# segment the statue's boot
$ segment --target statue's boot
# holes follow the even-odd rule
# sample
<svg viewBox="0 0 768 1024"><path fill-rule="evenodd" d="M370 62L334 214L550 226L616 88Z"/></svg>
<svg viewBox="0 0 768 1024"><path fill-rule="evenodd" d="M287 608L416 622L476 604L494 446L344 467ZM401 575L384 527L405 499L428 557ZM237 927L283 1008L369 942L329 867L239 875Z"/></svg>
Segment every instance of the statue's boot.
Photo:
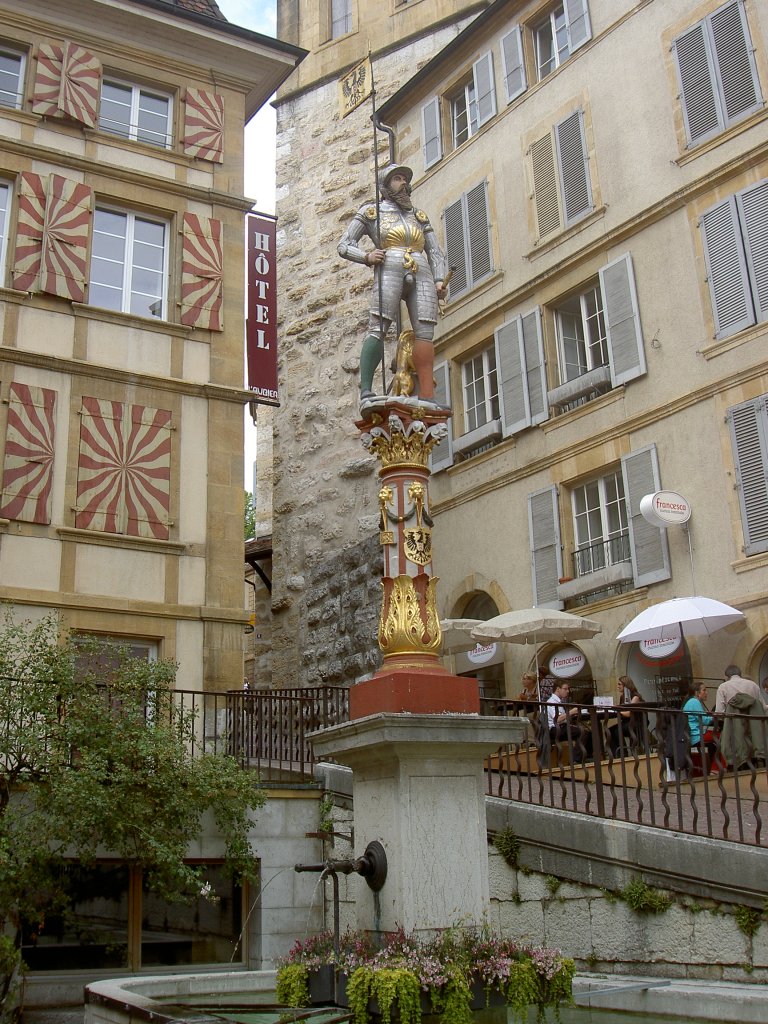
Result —
<svg viewBox="0 0 768 1024"><path fill-rule="evenodd" d="M373 378L377 368L384 358L384 345L383 340L379 335L371 334L364 339L361 351L360 362L360 389L361 401L373 396Z"/></svg>
<svg viewBox="0 0 768 1024"><path fill-rule="evenodd" d="M417 339L413 341L412 359L418 382L418 396L426 401L434 401L434 382L433 378L434 356L434 347L431 341Z"/></svg>

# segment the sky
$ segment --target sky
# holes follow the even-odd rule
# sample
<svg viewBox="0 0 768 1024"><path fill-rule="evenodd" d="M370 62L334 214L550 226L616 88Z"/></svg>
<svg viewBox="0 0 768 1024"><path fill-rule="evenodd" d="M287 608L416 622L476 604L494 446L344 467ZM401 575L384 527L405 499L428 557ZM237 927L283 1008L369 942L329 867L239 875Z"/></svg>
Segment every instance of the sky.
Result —
<svg viewBox="0 0 768 1024"><path fill-rule="evenodd" d="M256 208L261 212L275 213L275 111L268 102L245 128L245 195L254 199ZM276 0L217 0L219 8L226 19L235 24L274 38L276 27ZM253 491L253 466L256 456L256 430L246 407L244 415L245 448L244 453L244 488L249 491Z"/></svg>

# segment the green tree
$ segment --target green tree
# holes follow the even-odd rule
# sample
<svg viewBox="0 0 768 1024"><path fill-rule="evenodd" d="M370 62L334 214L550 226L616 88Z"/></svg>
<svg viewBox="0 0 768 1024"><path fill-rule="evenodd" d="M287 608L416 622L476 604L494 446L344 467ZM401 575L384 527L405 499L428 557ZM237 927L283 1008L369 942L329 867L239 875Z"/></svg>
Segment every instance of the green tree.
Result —
<svg viewBox="0 0 768 1024"><path fill-rule="evenodd" d="M15 624L8 615L0 628L0 1021L12 1019L19 1011L22 970L20 951L22 926L41 927L47 912L65 910L67 897L61 882L65 855L89 866L104 847L124 861L144 869L153 888L170 901L185 899L201 888L200 869L183 862L191 842L201 835L201 814L210 809L225 843L227 865L239 880L255 876L255 863L247 840L253 812L266 800L256 777L227 755L202 751L201 723L174 698L175 665L168 662L149 662L131 657L128 648L61 634L54 616L35 624Z"/></svg>
<svg viewBox="0 0 768 1024"><path fill-rule="evenodd" d="M256 531L256 512L254 496L251 492L244 490L244 539L254 538Z"/></svg>

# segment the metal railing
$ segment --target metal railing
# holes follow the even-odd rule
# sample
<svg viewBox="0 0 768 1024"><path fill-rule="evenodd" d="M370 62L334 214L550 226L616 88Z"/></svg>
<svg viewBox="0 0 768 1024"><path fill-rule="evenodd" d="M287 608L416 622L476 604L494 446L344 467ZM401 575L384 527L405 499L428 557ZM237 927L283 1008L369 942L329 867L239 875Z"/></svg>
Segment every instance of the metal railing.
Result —
<svg viewBox="0 0 768 1024"><path fill-rule="evenodd" d="M678 709L651 704L607 708L563 703L561 710L577 712L570 727L550 729L544 702L493 701L491 711L528 718L528 740L503 747L485 762L488 795L690 834L759 846L768 846L764 821L768 816L768 783L766 773L768 750L768 718L737 714L725 716L713 730L702 730L702 742L691 744L688 714Z"/></svg>
<svg viewBox="0 0 768 1024"><path fill-rule="evenodd" d="M631 561L631 553L629 533L625 532L605 540L598 541L590 545L575 549L572 554L573 577L578 578L603 569L607 566Z"/></svg>

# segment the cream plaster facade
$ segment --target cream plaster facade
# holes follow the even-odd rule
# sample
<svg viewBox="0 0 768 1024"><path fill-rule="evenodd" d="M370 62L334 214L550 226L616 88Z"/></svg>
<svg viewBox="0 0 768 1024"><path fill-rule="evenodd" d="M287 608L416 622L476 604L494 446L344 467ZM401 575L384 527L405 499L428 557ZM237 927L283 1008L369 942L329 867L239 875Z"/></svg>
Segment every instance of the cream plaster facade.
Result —
<svg viewBox="0 0 768 1024"><path fill-rule="evenodd" d="M647 689L662 675L706 677L714 687L729 660L757 678L768 646L768 560L759 523L768 495L753 486L745 435L732 435L733 410L768 393L763 182L768 178L768 11L755 0L574 0L565 6L571 22L557 68L539 74L536 49L563 3L498 0L461 32L438 30L382 59L382 120L396 127L398 159L414 167L414 202L427 211L446 245L445 215L467 227L472 195L486 199L482 217L475 205L472 248L457 253L469 283L455 287L436 340L438 386L451 389L454 451L438 465L430 484L441 614L460 616L476 597L490 596L499 611L539 604L563 605L600 621L602 634L578 645L587 659L583 681L608 693L616 676L628 671ZM309 569L340 546L375 530L373 468L358 458L353 482L357 357L369 281L361 267L341 267L333 243L357 204L373 194L354 167L370 172L366 117L339 122L323 61L328 45L310 67L318 84L302 81L279 105L283 306L283 405L276 418L275 521L276 633L295 628ZM719 598L745 611L746 628L687 643L690 665L658 666L613 638L641 607L693 591ZM721 103L717 124L698 130L683 46L693 41L709 62L696 81L710 80L715 108L734 83L724 48L723 25L740 63L739 84L755 95ZM639 515L639 497L660 489L680 491L691 504L690 541L682 528L649 529ZM722 257L745 265L737 283L752 314L736 324L713 289L723 279ZM724 256L714 233L712 210L730 198L730 212L753 200L763 220L739 221ZM532 649L509 646L496 652L509 695L533 660ZM452 116L472 85L487 105L467 137L455 139ZM437 109L441 156L425 158L426 126ZM587 355L588 302L599 304L596 349ZM506 90L516 51L522 55L526 85ZM467 388L466 365L478 356L484 392ZM758 438L757 477L768 468L768 450ZM489 113L486 71L490 65L496 107ZM747 410L760 437L763 413ZM484 249L488 258L475 273L472 263ZM499 385L486 360L497 356ZM613 502L607 495L612 485L625 492ZM448 240L449 263L457 255L456 242Z"/></svg>
<svg viewBox="0 0 768 1024"><path fill-rule="evenodd" d="M48 464L50 493L45 510L32 514L29 507L0 513L0 596L22 616L35 618L55 609L69 628L148 642L160 656L179 661L179 688L219 690L242 686L243 628L248 615L243 602L242 547L243 404L250 398L243 384L244 314L244 215L252 204L243 194L243 127L301 59L302 50L200 14L206 5L134 0L27 0L22 4L0 0L0 47L20 70L19 94L0 101L0 185L9 188L4 234L7 245L0 286L0 457L3 461L3 508L9 509L18 427L18 394L54 394L56 403L43 453L39 437L28 461ZM82 409L85 399L170 414L169 456L158 453L142 484L151 492L154 471L162 462L162 510L156 532L76 524L84 502L78 488L83 476ZM164 269L166 313L158 317L103 308L87 294L93 269L93 210L101 206L159 219L167 229ZM19 286L18 267L26 220L21 195L25 181L49 182L55 175L88 188L91 201L83 236L85 301L51 287ZM223 232L219 264L204 273L221 283L214 299L224 311L222 329L205 318L184 317L185 214ZM162 97L169 114L168 143L158 146L102 127L104 78ZM48 48L81 61L84 50L90 61L84 92L93 89L95 126L81 113L75 81L74 116L39 109L39 76ZM221 123L205 126L221 147L191 149L190 89L221 103ZM130 475L131 467L114 459L111 480Z"/></svg>

